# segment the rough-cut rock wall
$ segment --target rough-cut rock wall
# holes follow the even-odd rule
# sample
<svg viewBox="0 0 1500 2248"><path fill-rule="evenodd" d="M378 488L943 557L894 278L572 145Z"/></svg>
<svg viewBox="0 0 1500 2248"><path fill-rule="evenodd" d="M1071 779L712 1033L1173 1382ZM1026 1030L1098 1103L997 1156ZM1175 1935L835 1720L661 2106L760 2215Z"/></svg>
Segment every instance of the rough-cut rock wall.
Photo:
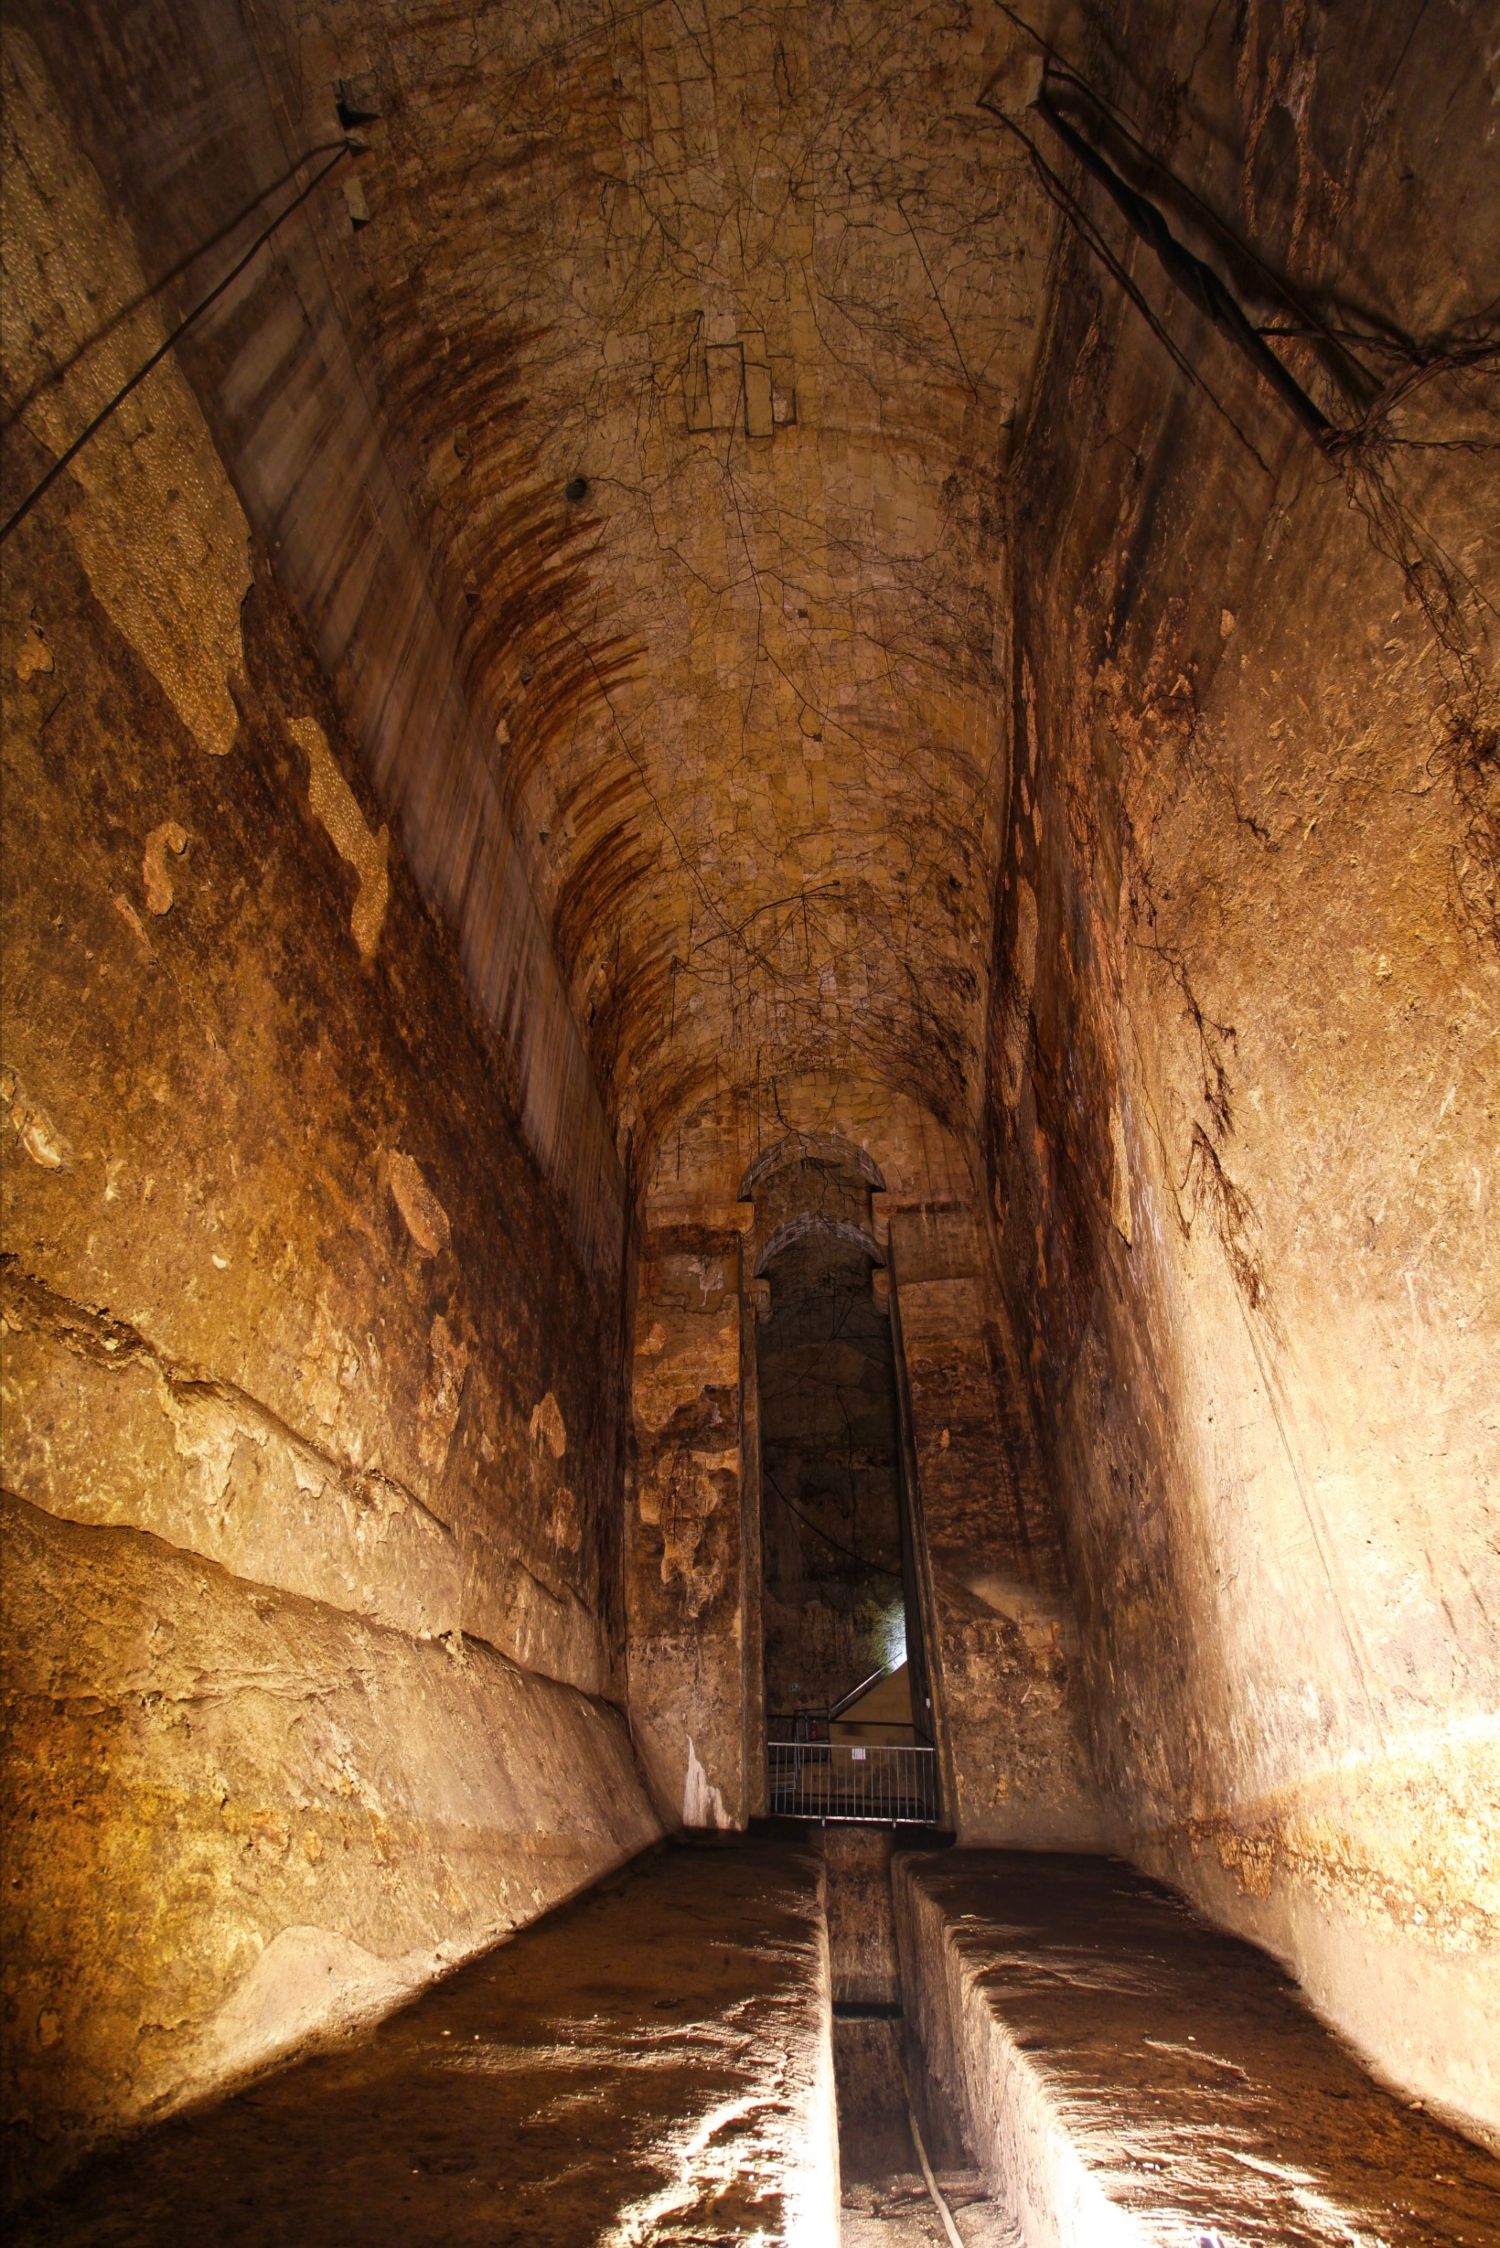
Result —
<svg viewBox="0 0 1500 2248"><path fill-rule="evenodd" d="M889 1242L890 1282L914 1473L933 1697L948 1798L943 1816L965 1842L1034 1847L1091 1847L1101 1832L1083 1723L1077 1630L1055 1515L1044 1486L1020 1374L996 1304L994 1278L974 1211L959 1204L906 1204L889 1194L877 1197L877 1213Z"/></svg>
<svg viewBox="0 0 1500 2248"><path fill-rule="evenodd" d="M93 2136L177 2101L348 2009L381 2002L582 1883L657 1832L609 1694L623 1691L618 1491L623 1452L620 1252L582 1254L600 1205L596 1143L585 1131L542 1172L531 1096L542 1080L504 1045L465 954L434 924L360 761L356 737L178 364L165 360L7 540L1 655L5 701L4 1399L12 1842L6 1881L7 2041L22 2174L36 2175ZM156 311L109 320L142 286L130 241L23 33L7 44L6 362L13 406L29 400L7 446L6 511L137 362ZM451 705L415 699L399 648L356 637L402 709L411 764L444 763Z"/></svg>
<svg viewBox="0 0 1500 2248"><path fill-rule="evenodd" d="M744 1449L743 1391L754 1370L742 1336L741 1233L753 1214L747 1205L732 1205L716 1215L652 1210L645 1232L635 1304L632 1486L625 1505L628 1697L633 1737L663 1817L690 1827L743 1827L760 1804L763 1785L755 1758L761 1665L757 1630L759 1547L754 1473Z"/></svg>
<svg viewBox="0 0 1500 2248"><path fill-rule="evenodd" d="M271 16L227 0L149 0L132 14L129 44L116 40L110 9L78 1L12 12L11 60L26 89L23 110L55 105L68 148L51 147L37 195L16 198L12 240L64 238L96 247L59 280L54 258L43 285L63 288L73 345L56 366L22 310L33 287L23 270L8 344L29 430L54 453L227 276L175 349L244 514L274 559L421 892L452 934L484 1029L508 1051L525 1139L562 1197L577 1245L600 1273L620 1259L625 1194L618 1159L536 892L535 836L516 820L503 721L476 692L468 638L476 589L451 581L414 490L408 400L384 395L347 311L363 158L344 150L337 100L345 62L324 48L290 63ZM510 584L494 606L508 628L532 633L555 604L568 531L554 511L525 506L491 532L509 571L529 589L523 604ZM234 540L207 538L194 610L156 614L156 642L177 648L232 641ZM130 495L93 534L122 581L153 584L150 542L168 517L144 453ZM503 381L488 420L512 484L526 473ZM156 376L116 426L161 409ZM69 474L89 484L92 445Z"/></svg>
<svg viewBox="0 0 1500 2248"><path fill-rule="evenodd" d="M8 1498L4 1503L6 1675L6 1997L12 2186L34 2184L102 2132L162 2112L315 2035L390 2007L441 1969L546 1909L654 1837L619 1713L472 1641L420 1639L316 1601L244 1583L215 1564L133 1527L85 1528Z"/></svg>
<svg viewBox="0 0 1500 2248"><path fill-rule="evenodd" d="M1500 1742L1497 1738L1496 1161L1495 732L1493 395L1485 368L1454 365L1492 289L1498 250L1489 66L1470 10L1250 8L1187 26L1141 7L1077 29L1074 56L1129 109L1146 141L1346 335L1385 393L1329 376L1339 354L1281 347L1331 420L1365 436L1342 460L1324 457L1236 354L1185 306L1093 189L1087 206L1213 397L1175 369L1160 339L1076 238L1066 248L1015 481L1016 773L1000 903L990 1165L1007 1274L1080 1589L1095 1754L1119 1840L1292 1962L1314 1997L1386 2070L1470 2117L1500 2123ZM1260 322L1300 321L1243 262L1236 278ZM1171 222L1186 236L1202 216L1179 196Z"/></svg>

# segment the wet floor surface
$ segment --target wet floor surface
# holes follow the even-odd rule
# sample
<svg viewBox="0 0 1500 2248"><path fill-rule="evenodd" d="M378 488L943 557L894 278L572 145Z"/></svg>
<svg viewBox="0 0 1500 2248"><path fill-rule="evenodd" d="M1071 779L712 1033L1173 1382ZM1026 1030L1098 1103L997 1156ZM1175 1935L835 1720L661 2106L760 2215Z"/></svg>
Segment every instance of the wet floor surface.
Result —
<svg viewBox="0 0 1500 2248"><path fill-rule="evenodd" d="M460 2248L576 2248L764 2240L822 2242L835 2224L825 1954L817 1861L785 1843L741 1842L719 1847L671 1845L474 1962L354 2043L275 2075L210 2111L172 2123L78 2173L63 2194L34 2214L22 2237L40 2244L229 2243L351 2248L351 2244L449 2244Z"/></svg>

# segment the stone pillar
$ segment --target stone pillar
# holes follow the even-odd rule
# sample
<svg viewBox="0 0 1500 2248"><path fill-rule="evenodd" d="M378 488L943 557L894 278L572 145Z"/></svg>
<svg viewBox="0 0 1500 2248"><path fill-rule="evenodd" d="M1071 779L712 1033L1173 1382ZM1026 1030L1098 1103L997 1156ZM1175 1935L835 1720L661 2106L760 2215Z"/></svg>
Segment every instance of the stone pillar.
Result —
<svg viewBox="0 0 1500 2248"><path fill-rule="evenodd" d="M633 1365L634 1485L628 1502L626 1568L629 1715L635 1744L662 1815L688 1827L743 1828L759 1803L761 1783L759 1744L758 1523L753 1452L753 1324L743 1307L742 1238L753 1216L748 1204L693 1211L648 1209L637 1298Z"/></svg>
<svg viewBox="0 0 1500 2248"><path fill-rule="evenodd" d="M1052 1509L1040 1479L1027 1411L971 1210L959 1202L907 1202L879 1193L873 1199L878 1229L887 1243L898 1366L916 1479L913 1509L922 1546L928 1600L928 1661L940 1743L946 1752L947 1815L964 1843L1085 1849L1101 1842L1100 1823L1081 1721L1076 1628Z"/></svg>

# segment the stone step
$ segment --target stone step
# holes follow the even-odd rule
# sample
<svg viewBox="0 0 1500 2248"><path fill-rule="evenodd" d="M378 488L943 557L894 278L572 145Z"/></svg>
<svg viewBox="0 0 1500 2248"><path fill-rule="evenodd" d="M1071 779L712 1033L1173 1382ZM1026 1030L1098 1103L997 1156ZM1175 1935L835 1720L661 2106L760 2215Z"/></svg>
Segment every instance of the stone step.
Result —
<svg viewBox="0 0 1500 2248"><path fill-rule="evenodd" d="M948 2101L1002 2208L1029 2248L1406 2248L1495 2248L1500 2241L1500 2162L1375 2082L1263 1952L1205 1926L1173 1894L1111 1859L958 1850L896 1859L893 1871L906 2003L935 2079L934 2097Z"/></svg>

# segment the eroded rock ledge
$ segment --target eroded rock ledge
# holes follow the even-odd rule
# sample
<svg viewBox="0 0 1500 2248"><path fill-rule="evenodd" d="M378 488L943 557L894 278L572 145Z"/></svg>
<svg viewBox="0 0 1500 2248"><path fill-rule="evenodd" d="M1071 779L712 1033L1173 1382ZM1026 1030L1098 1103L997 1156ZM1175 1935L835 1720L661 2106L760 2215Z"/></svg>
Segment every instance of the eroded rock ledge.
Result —
<svg viewBox="0 0 1500 2248"><path fill-rule="evenodd" d="M660 1829L641 1788L619 1711L470 1643L420 1641L308 1599L245 1582L140 1530L64 1523L14 1497L3 1507L8 1795L6 2002L15 2026L8 2095L14 2135L13 2176L43 2181L91 2141L225 2084L319 2033L385 2010L440 1971L584 1886L652 1841Z"/></svg>

